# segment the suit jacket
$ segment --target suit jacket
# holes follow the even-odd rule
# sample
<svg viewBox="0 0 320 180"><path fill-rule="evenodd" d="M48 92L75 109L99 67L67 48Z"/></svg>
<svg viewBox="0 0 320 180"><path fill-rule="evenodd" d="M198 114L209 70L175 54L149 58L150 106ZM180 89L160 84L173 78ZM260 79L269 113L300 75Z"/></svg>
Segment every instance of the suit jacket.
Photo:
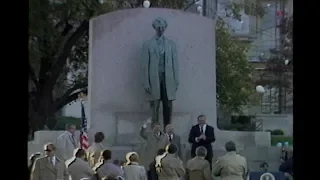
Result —
<svg viewBox="0 0 320 180"><path fill-rule="evenodd" d="M156 172L158 173L158 179L161 180L177 180L185 175L185 170L183 166L183 162L178 158L174 156L176 155L171 154L167 154L161 161L161 165L162 167L160 172Z"/></svg>
<svg viewBox="0 0 320 180"><path fill-rule="evenodd" d="M78 143L75 137L73 141L71 136L69 132L66 131L57 138L57 156L64 161L65 161L73 157L75 148L78 148Z"/></svg>
<svg viewBox="0 0 320 180"><path fill-rule="evenodd" d="M101 143L94 143L88 148L87 153L88 161L91 167L93 167L99 162L102 151L106 149L105 148Z"/></svg>
<svg viewBox="0 0 320 180"><path fill-rule="evenodd" d="M219 176L221 180L242 180L246 177L248 170L247 162L245 158L239 155L234 152L227 152L226 155L225 155L218 159L216 163L214 164L212 168L212 172L214 176Z"/></svg>
<svg viewBox="0 0 320 180"><path fill-rule="evenodd" d="M161 148L165 148L166 145L170 143L166 135L162 131L160 136L156 136L153 132L149 131L146 131L146 128L142 128L140 131L140 134L142 138L146 140L146 142L145 146L142 151L142 152L140 153L144 155L140 157L141 166L142 164L148 172L149 168L149 165L154 159L157 155L157 151Z"/></svg>
<svg viewBox="0 0 320 180"><path fill-rule="evenodd" d="M174 144L178 147L178 151L177 154L180 159L183 159L183 155L182 151L183 151L180 139L180 136L174 133L173 136L173 137L170 143L173 144ZM166 134L168 139L169 139L168 135Z"/></svg>
<svg viewBox="0 0 320 180"><path fill-rule="evenodd" d="M156 37L153 38L146 42L143 46L142 58L143 72L143 81L144 87L148 86L151 92L146 94L147 100L151 101L160 99L160 89L159 66L159 60L160 62L159 50L157 42ZM177 57L177 50L176 45L174 41L162 36L164 45L165 57L165 83L167 95L168 100L172 100L176 99L176 90L179 84L179 70L178 65L179 65Z"/></svg>
<svg viewBox="0 0 320 180"><path fill-rule="evenodd" d="M96 167L96 172L99 178L101 179L105 177L110 176L110 175L116 177L116 176L120 176L123 177L123 173L122 169L118 166L114 164L112 160L107 160L109 161L102 162L100 166L99 164L97 168Z"/></svg>
<svg viewBox="0 0 320 180"><path fill-rule="evenodd" d="M147 180L146 172L144 167L143 166L139 166L137 163L131 162L131 165L124 166L123 168L125 180Z"/></svg>
<svg viewBox="0 0 320 180"><path fill-rule="evenodd" d="M208 161L201 157L197 157L197 156L187 161L186 170L186 174L185 179L188 180L213 180L212 173L211 175L210 165Z"/></svg>
<svg viewBox="0 0 320 180"><path fill-rule="evenodd" d="M212 147L211 142L212 144L215 140L214 129L212 126L206 125L206 127L205 132L204 132L206 136L206 140L201 139L199 142L196 142L196 137L199 137L201 134L199 125L196 125L192 127L189 134L188 142L191 143L192 143L192 147L191 151L194 153L197 147L202 146L203 146L207 149L208 153L212 153Z"/></svg>
<svg viewBox="0 0 320 180"><path fill-rule="evenodd" d="M84 160L79 158L75 158L73 162L70 163L68 167L68 171L72 179L73 180L81 180L83 178L91 178L95 173L89 165L88 162L84 161Z"/></svg>
<svg viewBox="0 0 320 180"><path fill-rule="evenodd" d="M35 161L35 162L31 172L31 180L69 180L69 176L65 163L56 157L55 166L50 162L47 156L39 158Z"/></svg>

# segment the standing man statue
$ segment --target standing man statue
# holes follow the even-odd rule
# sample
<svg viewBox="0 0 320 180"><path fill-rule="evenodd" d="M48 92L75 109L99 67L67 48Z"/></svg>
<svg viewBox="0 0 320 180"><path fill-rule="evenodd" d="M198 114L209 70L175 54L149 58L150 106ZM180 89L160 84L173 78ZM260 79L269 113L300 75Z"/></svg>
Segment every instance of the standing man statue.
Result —
<svg viewBox="0 0 320 180"><path fill-rule="evenodd" d="M150 40L146 42L143 46L143 53L142 57L143 61L143 75L144 89L147 94L147 99L150 103L150 105L152 112L152 122L159 122L159 111L160 101L162 102L163 110L163 121L164 127L171 123L172 109L172 101L176 99L176 92L178 88L179 82L179 72L178 65L176 44L171 40L167 38L163 35L168 25L167 24L166 20L158 17L153 21L152 25L156 32L156 35Z"/></svg>

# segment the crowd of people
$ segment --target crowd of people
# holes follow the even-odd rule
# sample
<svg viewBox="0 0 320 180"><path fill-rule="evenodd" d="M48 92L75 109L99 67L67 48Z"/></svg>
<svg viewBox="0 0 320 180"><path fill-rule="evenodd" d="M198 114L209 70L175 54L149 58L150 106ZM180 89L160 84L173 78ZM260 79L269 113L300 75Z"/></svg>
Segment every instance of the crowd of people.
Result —
<svg viewBox="0 0 320 180"><path fill-rule="evenodd" d="M37 180L113 180L177 180L181 179L190 180L212 180L216 177L220 177L221 180L246 180L248 173L248 167L246 158L236 153L236 146L234 142L230 141L225 144L226 154L215 162L212 162L213 154L211 144L215 141L214 128L206 123L206 119L204 115L198 116L198 124L192 127L190 131L188 141L192 144L191 153L191 159L183 159L181 154L180 137L174 133L173 125L167 125L164 133L160 124L156 122L152 123L150 117L142 126L140 132L141 137L146 141L145 147L141 153L133 152L128 152L122 161L113 159L112 151L106 148L101 144L105 138L103 132L97 132L94 137L94 143L86 150L78 148L74 133L76 129L75 125L67 125L66 131L57 138L57 144L49 143L44 146L45 155L38 153L34 154L30 159L30 180ZM280 168L287 173L293 173L287 160Z"/></svg>

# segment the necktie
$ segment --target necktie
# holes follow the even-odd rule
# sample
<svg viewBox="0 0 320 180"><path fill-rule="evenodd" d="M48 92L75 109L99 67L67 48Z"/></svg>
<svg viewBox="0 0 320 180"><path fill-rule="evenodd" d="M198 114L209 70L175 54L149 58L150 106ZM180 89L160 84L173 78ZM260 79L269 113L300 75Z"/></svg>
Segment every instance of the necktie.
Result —
<svg viewBox="0 0 320 180"><path fill-rule="evenodd" d="M54 158L52 157L50 157L50 161L53 166L55 166Z"/></svg>
<svg viewBox="0 0 320 180"><path fill-rule="evenodd" d="M172 139L172 136L170 134L169 136L169 140L171 143Z"/></svg>
<svg viewBox="0 0 320 180"><path fill-rule="evenodd" d="M203 133L203 128L204 127L200 126L200 131L202 135Z"/></svg>

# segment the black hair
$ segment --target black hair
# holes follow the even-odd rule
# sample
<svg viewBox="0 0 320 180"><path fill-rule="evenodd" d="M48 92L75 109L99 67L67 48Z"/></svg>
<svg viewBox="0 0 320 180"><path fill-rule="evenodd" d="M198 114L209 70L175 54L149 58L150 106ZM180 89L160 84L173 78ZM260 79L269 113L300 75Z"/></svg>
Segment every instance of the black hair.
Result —
<svg viewBox="0 0 320 180"><path fill-rule="evenodd" d="M234 142L232 141L230 141L225 144L225 148L227 152L236 151L236 146Z"/></svg>
<svg viewBox="0 0 320 180"><path fill-rule="evenodd" d="M168 148L168 152L169 154L173 154L177 152L178 150L177 146L174 144L170 144Z"/></svg>
<svg viewBox="0 0 320 180"><path fill-rule="evenodd" d="M106 160L110 160L112 157L112 152L109 150L104 150L102 154L103 159Z"/></svg>
<svg viewBox="0 0 320 180"><path fill-rule="evenodd" d="M197 119L198 120L200 119L198 118L204 117L206 116L202 114L198 116Z"/></svg>
<svg viewBox="0 0 320 180"><path fill-rule="evenodd" d="M75 157L79 157L78 158L83 156L86 155L86 151L83 149L78 149L76 153L75 152Z"/></svg>
<svg viewBox="0 0 320 180"><path fill-rule="evenodd" d="M94 138L94 142L97 143L101 143L104 139L105 137L103 133L101 132L97 132L96 134L95 132Z"/></svg>

